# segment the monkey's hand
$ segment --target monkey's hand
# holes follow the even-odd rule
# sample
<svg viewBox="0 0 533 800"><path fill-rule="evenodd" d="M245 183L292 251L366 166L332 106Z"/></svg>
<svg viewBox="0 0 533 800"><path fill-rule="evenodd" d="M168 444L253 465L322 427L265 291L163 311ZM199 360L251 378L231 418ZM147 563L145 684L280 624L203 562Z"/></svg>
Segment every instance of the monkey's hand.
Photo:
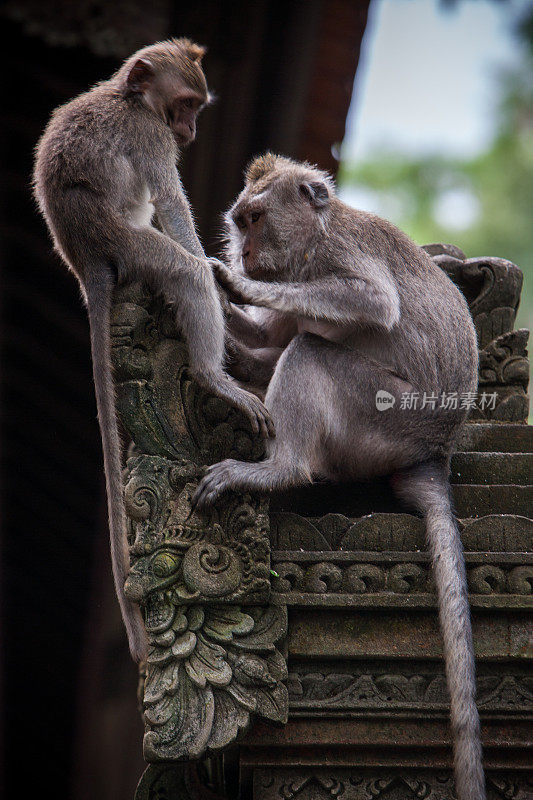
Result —
<svg viewBox="0 0 533 800"><path fill-rule="evenodd" d="M215 259L211 259L212 263L212 267L218 284L224 289L231 302L241 305L247 302L245 296L242 291L242 283L245 279L233 270L229 268L223 263Z"/></svg>
<svg viewBox="0 0 533 800"><path fill-rule="evenodd" d="M225 290L221 286L217 284L216 287L218 296L224 316L227 322L231 318L232 314L232 304Z"/></svg>
<svg viewBox="0 0 533 800"><path fill-rule="evenodd" d="M215 257L208 257L207 261L209 265L212 270L215 277L218 281L218 270L227 269L226 265L219 259Z"/></svg>
<svg viewBox="0 0 533 800"><path fill-rule="evenodd" d="M222 285L217 282L216 286L217 292L224 316L227 321L231 316L231 303L228 294ZM207 261L209 266L217 279L217 274L216 270L217 266L224 266L220 260L214 257L207 258Z"/></svg>

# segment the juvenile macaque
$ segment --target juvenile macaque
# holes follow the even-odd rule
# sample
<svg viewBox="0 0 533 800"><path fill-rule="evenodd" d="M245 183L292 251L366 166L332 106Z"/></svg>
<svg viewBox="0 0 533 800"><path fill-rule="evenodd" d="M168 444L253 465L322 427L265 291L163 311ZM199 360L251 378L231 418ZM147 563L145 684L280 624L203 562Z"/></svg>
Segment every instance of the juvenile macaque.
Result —
<svg viewBox="0 0 533 800"><path fill-rule="evenodd" d="M56 250L78 278L87 306L90 323L93 369L106 477L114 580L133 658L140 661L146 654L146 637L140 610L123 593L129 566L122 492L120 447L115 414L110 355L110 309L115 283L142 279L174 305L177 323L187 340L192 371L200 384L247 414L255 431L272 434L270 418L258 398L240 389L223 371L224 321L211 266L200 244L176 166L180 148L195 140L197 115L210 99L201 62L205 49L186 39L175 39L144 48L129 58L115 75L55 111L37 147L34 179L36 199L53 237ZM162 232L150 224L155 210Z"/></svg>
<svg viewBox="0 0 533 800"><path fill-rule="evenodd" d="M429 256L393 225L377 216L347 207L336 196L331 178L312 167L269 154L254 161L247 171L245 188L227 215L227 256L232 268L217 266L218 279L236 301L265 309L258 320L236 308L231 323L237 365L240 346L244 352L242 369L254 384L254 368L258 367L259 383L268 385L265 402L276 427L276 438L267 443L267 458L258 464L226 460L209 468L194 498L199 506L214 502L225 490L272 490L298 486L318 477L347 481L392 473L395 492L425 515L438 595L455 746L456 789L459 800L482 800L485 796L478 713L475 702L475 667L463 552L450 501L449 468L451 450L467 413L463 408L439 408L443 394L476 391L478 350L474 328L464 296Z"/></svg>

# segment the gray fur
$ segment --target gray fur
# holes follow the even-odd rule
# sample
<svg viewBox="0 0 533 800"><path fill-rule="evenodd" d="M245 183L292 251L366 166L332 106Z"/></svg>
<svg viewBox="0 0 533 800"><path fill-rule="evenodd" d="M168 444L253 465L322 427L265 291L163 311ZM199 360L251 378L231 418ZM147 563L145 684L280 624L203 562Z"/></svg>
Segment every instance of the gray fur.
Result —
<svg viewBox="0 0 533 800"><path fill-rule="evenodd" d="M200 61L204 50L184 38L156 44L131 56L115 75L55 111L37 147L34 178L36 200L52 234L57 252L79 280L87 304L91 331L93 366L106 473L114 578L132 654L137 661L146 655L146 637L140 613L124 596L124 582L129 566L122 492L119 440L114 408L109 346L109 313L114 284L118 281L144 280L176 307L176 321L188 343L191 365L196 378L204 387L243 411L250 419L254 430L272 435L271 421L259 398L239 388L222 370L224 351L224 321L211 266L201 247L176 166L180 145L194 140L197 111L210 99ZM163 233L150 224L155 210Z"/></svg>
<svg viewBox="0 0 533 800"><path fill-rule="evenodd" d="M267 458L258 464L227 460L209 468L195 495L199 505L214 502L226 489L263 491L293 487L318 477L346 481L393 473L396 492L424 513L438 592L455 746L456 785L459 800L485 799L478 714L475 702L475 667L462 547L449 499L448 475L450 454L466 416L465 409L438 409L442 393L476 391L478 347L473 323L464 296L429 256L392 224L376 216L347 207L336 197L332 181L318 170L270 154L251 164L246 186L227 216L227 256L231 267L216 266L217 277L233 299L259 308L254 311L235 309L229 324L230 345L236 340L244 349L244 373L248 371L254 384L254 362L261 385L267 387L265 401L276 427L276 438L267 443ZM400 409L403 392L438 396L437 408ZM394 395L395 406L378 412L375 400L378 389ZM277 346L278 354L266 364L261 352Z"/></svg>

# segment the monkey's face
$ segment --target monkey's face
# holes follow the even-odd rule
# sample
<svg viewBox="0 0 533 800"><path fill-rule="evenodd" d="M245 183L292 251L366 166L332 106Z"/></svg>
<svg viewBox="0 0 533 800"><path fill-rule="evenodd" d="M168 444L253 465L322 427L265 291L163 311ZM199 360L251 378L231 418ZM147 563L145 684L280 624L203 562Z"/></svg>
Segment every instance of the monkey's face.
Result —
<svg viewBox="0 0 533 800"><path fill-rule="evenodd" d="M327 187L296 179L292 176L283 174L274 180L264 181L245 189L226 216L228 239L227 253L234 266L241 269L252 279L271 281L294 277L307 261L313 245L324 230L323 218L329 199Z"/></svg>
<svg viewBox="0 0 533 800"><path fill-rule="evenodd" d="M196 138L196 122L198 114L204 107L208 100L206 96L191 88L182 82L176 80L174 76L163 75L148 91L146 99L164 120L171 130L178 145L184 147L191 143Z"/></svg>
<svg viewBox="0 0 533 800"><path fill-rule="evenodd" d="M196 119L201 109L209 102L210 98L202 71L198 63L190 64L187 72L184 67L185 61L180 69L167 65L166 69L156 69L148 59L142 58L137 60L129 72L127 81L130 93L141 94L144 102L169 126L178 145L182 147L191 143L196 137Z"/></svg>
<svg viewBox="0 0 533 800"><path fill-rule="evenodd" d="M255 202L253 198L237 205L231 212L231 231L230 235L233 241L234 254L239 261L245 273L253 279L268 278L268 273L272 271L272 266L264 257L269 237L267 210L258 197Z"/></svg>
<svg viewBox="0 0 533 800"><path fill-rule="evenodd" d="M196 133L196 122L198 114L202 110L206 103L206 98L201 96L192 90L182 87L174 96L167 110L167 117L168 123L177 142L181 146L185 146L191 143L195 139Z"/></svg>

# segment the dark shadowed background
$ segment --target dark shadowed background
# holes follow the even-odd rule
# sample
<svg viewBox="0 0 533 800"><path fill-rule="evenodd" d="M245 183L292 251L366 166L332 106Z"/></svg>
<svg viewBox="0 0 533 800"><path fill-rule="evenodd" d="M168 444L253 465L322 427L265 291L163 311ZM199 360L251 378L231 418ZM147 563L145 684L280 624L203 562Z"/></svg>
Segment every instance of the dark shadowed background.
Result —
<svg viewBox="0 0 533 800"><path fill-rule="evenodd" d="M241 188L243 168L252 155L269 148L337 172L333 153L342 141L367 14L368 0L273 0L187 3L168 0L99 2L95 0L17 0L3 3L0 9L3 38L2 211L0 222L2 237L3 387L2 688L5 796L27 798L49 791L56 798L130 800L143 767L141 752L142 726L136 707L136 668L131 664L113 592L108 549L100 443L92 384L87 321L76 283L52 252L44 224L36 213L30 189L33 148L53 108L114 72L122 59L139 47L173 35L186 35L209 47L204 63L210 86L219 99L200 119L198 140L183 158L182 174L207 252L216 254L220 215Z"/></svg>

